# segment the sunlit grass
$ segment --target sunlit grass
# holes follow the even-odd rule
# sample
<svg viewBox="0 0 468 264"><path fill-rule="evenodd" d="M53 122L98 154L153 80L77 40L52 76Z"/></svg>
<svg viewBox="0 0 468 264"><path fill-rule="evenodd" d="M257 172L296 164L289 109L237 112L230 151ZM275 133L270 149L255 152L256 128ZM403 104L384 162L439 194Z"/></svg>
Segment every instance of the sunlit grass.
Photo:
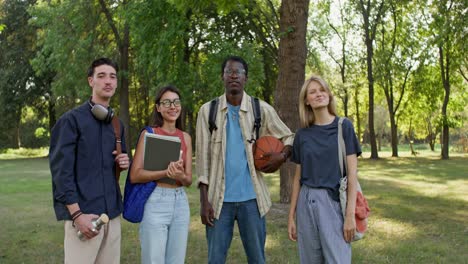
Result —
<svg viewBox="0 0 468 264"><path fill-rule="evenodd" d="M32 158L45 157L48 155L49 148L47 147L42 147L44 148L40 148L32 149L28 148L8 149L4 149L0 150L0 159L4 160L9 159Z"/></svg>
<svg viewBox="0 0 468 264"><path fill-rule="evenodd" d="M376 161L365 158L359 158L359 178L372 210L367 234L364 240L353 243L353 263L465 263L468 258L468 181L468 156L464 154L451 154L451 160L440 160L439 153L425 152L421 151L417 157L402 154L400 158L391 158L389 153L379 153L380 159ZM52 207L51 180L47 159L6 159L0 154L0 242L0 263L63 263L63 222L56 222ZM267 216L267 236L266 247L267 263L299 263L296 243L289 241L287 237L287 216L289 205L275 203ZM199 193L197 187L193 186L187 189L191 211L191 222L186 263L206 263L207 251L205 228L201 223L199 215ZM121 263L140 263L140 254L138 232L138 225L122 220L122 246ZM240 238L236 227L227 263L246 263L246 259ZM274 202L279 201L279 174L265 174ZM122 188L127 174L123 173L121 179ZM364 153L364 157L368 157L370 153Z"/></svg>

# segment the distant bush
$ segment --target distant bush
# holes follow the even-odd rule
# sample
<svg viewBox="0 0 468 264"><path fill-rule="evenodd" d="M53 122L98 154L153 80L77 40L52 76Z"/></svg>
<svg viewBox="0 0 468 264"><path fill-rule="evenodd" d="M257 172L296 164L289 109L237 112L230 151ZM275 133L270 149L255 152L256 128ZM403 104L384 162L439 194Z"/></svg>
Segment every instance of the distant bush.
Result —
<svg viewBox="0 0 468 264"><path fill-rule="evenodd" d="M10 159L27 158L46 157L48 154L49 149L45 147L41 147L43 148L24 148L14 149L10 148L6 149L1 149L0 152L0 159Z"/></svg>

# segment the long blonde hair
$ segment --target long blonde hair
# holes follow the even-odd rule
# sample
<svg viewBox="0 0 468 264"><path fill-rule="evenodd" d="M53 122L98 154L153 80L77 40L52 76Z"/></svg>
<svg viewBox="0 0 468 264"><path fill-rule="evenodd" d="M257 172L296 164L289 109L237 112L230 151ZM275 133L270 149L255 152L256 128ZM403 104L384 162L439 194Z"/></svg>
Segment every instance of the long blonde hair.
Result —
<svg viewBox="0 0 468 264"><path fill-rule="evenodd" d="M315 122L315 118L313 110L311 106L307 104L307 93L308 87L313 81L321 85L321 87L325 89L329 96L329 103L327 107L330 114L336 116L336 102L332 93L328 85L321 77L317 76L312 76L306 80L303 85L300 92L299 97L299 110L300 124L303 128L311 126Z"/></svg>

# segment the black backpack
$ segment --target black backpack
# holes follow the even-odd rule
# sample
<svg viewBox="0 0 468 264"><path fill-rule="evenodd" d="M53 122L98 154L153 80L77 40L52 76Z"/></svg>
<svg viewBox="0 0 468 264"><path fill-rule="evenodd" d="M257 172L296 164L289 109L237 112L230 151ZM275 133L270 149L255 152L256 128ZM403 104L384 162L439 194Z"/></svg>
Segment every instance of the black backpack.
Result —
<svg viewBox="0 0 468 264"><path fill-rule="evenodd" d="M259 130L261 126L261 112L259 99L251 96L252 107L254 114L254 127L256 134L256 138L248 141L251 143L257 139L259 138ZM209 117L209 129L211 134L213 130L217 130L216 122L217 110L219 102L219 97L217 97L210 102Z"/></svg>

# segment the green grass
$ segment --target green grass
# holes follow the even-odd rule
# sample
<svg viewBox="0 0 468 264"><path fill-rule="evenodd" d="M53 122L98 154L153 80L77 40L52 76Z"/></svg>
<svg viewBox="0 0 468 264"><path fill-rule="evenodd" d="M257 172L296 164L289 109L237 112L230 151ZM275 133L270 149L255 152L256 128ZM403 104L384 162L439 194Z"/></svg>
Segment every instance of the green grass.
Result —
<svg viewBox="0 0 468 264"><path fill-rule="evenodd" d="M45 157L48 155L48 151L49 149L45 147L41 148L33 149L27 148L11 149L0 149L0 159L13 159L32 158Z"/></svg>
<svg viewBox="0 0 468 264"><path fill-rule="evenodd" d="M376 161L359 158L359 173L360 181L372 209L368 232L364 240L353 243L353 263L467 263L468 255L468 181L468 155L452 154L451 159L446 161L440 160L437 153L422 151L417 157L411 157L408 153L399 158L390 158L390 153L385 152L379 153L382 159ZM52 207L51 178L46 158L25 158L23 159L0 159L0 263L63 263L63 223L56 221ZM287 239L287 217L288 205L276 204L267 216L267 237L266 254L268 263L299 263L296 244ZM206 263L207 253L204 226L200 223L198 190L193 186L187 189L191 210L191 222L186 263ZM138 226L122 220L122 263L140 263L140 256L138 234ZM247 263L237 230L230 249L227 263ZM277 174L269 174L267 177L274 202L279 200L279 180ZM121 180L122 186L126 176L122 174ZM364 157L370 156L365 152Z"/></svg>

